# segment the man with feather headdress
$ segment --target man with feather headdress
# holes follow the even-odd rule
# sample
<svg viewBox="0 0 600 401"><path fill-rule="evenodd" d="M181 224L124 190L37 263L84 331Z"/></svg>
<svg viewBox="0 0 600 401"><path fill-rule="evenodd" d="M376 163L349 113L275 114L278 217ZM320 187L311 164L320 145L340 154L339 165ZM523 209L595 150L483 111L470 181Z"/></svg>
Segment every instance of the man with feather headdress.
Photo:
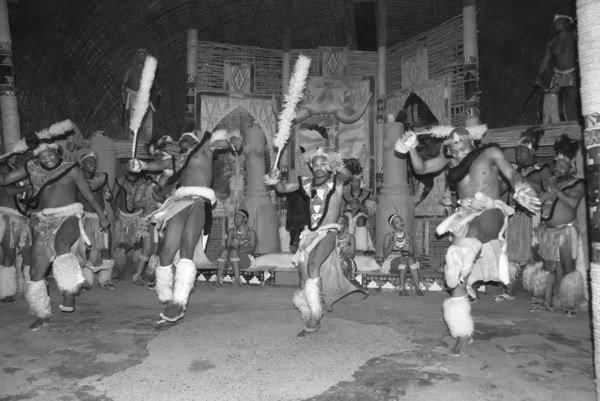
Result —
<svg viewBox="0 0 600 401"><path fill-rule="evenodd" d="M583 261L583 248L577 224L577 208L585 193L584 180L575 176L577 171L576 158L580 143L564 134L554 143L555 157L551 175L542 183L544 191L539 198L542 202L541 213L541 224L535 229L534 244L538 246L538 250L543 262L528 265L523 274L523 286L535 296L544 300L534 302L534 310L548 311L554 308L563 308L566 315L570 317L575 316L577 308L585 301L587 269Z"/></svg>
<svg viewBox="0 0 600 401"><path fill-rule="evenodd" d="M1 251L0 258L0 302L6 303L15 302L15 295L24 291L25 279L29 277L29 268L28 255L24 255L28 262L21 266L17 265L16 256L21 253L29 245L31 237L28 217L18 208L16 195L29 191L29 185L18 185L14 184L0 188L0 236L1 240L0 247ZM24 164L25 160L23 154L26 150L26 145L22 139L11 152L0 159L0 174L6 174Z"/></svg>
<svg viewBox="0 0 600 401"><path fill-rule="evenodd" d="M23 167L4 175L0 175L0 185L5 186L28 178L33 189L31 200L39 202L39 210L31 215L30 222L33 232L31 259L30 280L27 284L25 295L31 311L36 317L36 321L30 326L30 330L37 330L47 325L52 312L45 277L48 269L52 263L53 276L63 297L63 301L59 308L63 313L71 313L75 311L74 297L80 290L85 281L77 256L73 251L76 250L76 242L82 238L89 244L89 240L85 234L82 221L84 214L83 204L77 203L77 191L79 190L98 215L100 227L105 230L109 228L109 223L101 207L92 194L78 163L62 161L59 145L54 140L74 128L71 120L66 120L36 134L29 135L25 140L28 150L32 151L35 158L28 161Z"/></svg>
<svg viewBox="0 0 600 401"><path fill-rule="evenodd" d="M293 300L294 304L300 311L305 327L297 336L301 337L316 333L319 327L323 312L322 301L329 311L335 302L352 292L363 291L350 282L344 275L340 265L337 246L337 234L341 228L338 222L341 213L344 191L344 187L360 166L357 160L347 161L347 166L339 153L328 154L319 147L309 158L309 165L314 177L298 177L299 182L285 184L279 181L274 188L281 193L293 192L300 189L309 201L310 222L301 235L299 247L292 261L298 268L302 288L297 290ZM281 173L276 169L273 176L278 179Z"/></svg>
<svg viewBox="0 0 600 401"><path fill-rule="evenodd" d="M211 188L214 153L218 149L231 149L237 152L241 149L242 142L239 136L230 134L224 130L219 130L212 133L206 132L203 137L199 138L196 131L184 133L180 139L181 153L171 160L158 160L147 162L132 158L127 165L128 170L137 173L142 171L159 172L168 169L173 169L174 173L163 186L155 186L153 192L156 200L162 203L161 207L148 217L156 224L163 236L159 244L158 252L160 263L155 272L156 283L155 288L160 302L168 305L162 314L160 323L174 323L184 317L190 294L196 279L196 268L211 264L205 256L202 235L205 227L206 213L206 203L216 204L216 196ZM165 200L165 198L178 183L178 189ZM178 253L179 260L175 261Z"/></svg>
<svg viewBox="0 0 600 401"><path fill-rule="evenodd" d="M452 351L452 355L460 355L466 345L471 342L474 329L468 296L476 297L470 285L480 281L500 281L508 285L509 277L504 234L509 216L515 213L513 209L500 200L501 193L500 174L507 180L515 191L514 199L528 209L536 212L539 204L534 191L506 159L501 149L495 143L476 147L474 141L481 139L488 129L484 124L475 127L459 128L438 126L421 129L421 134L444 138L452 158L447 158L441 152L437 157L424 161L417 151L418 140L415 132L407 132L396 142L396 150L401 153L410 153L412 165L417 174L428 174L449 169L448 179L450 186L455 188L459 198L459 206L453 215L442 222L436 229L438 236L449 232L453 234L453 243L446 253L445 277L446 283L452 290L452 296L443 302L444 319L453 337L458 339Z"/></svg>

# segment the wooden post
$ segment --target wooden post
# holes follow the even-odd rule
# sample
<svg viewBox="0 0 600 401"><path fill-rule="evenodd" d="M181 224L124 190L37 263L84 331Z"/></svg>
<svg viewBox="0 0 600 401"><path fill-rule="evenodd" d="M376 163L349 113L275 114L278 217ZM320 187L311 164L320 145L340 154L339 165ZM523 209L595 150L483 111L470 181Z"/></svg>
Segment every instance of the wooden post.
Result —
<svg viewBox="0 0 600 401"><path fill-rule="evenodd" d="M290 78L291 46L291 30L293 10L293 0L286 0L284 11L284 15L282 19L284 22L283 41L282 78L282 100L287 92ZM288 166L294 166L290 159L295 157L295 135L291 134L288 144L282 153L280 169L286 171ZM283 101L279 103L283 105Z"/></svg>
<svg viewBox="0 0 600 401"><path fill-rule="evenodd" d="M464 78L465 100L464 106L465 120L465 126L469 127L474 126L479 124L479 104L478 81L478 56L477 33L476 0L463 0L463 52L465 64L464 65Z"/></svg>
<svg viewBox="0 0 600 401"><path fill-rule="evenodd" d="M12 43L9 25L7 0L0 0L0 106L3 134L4 152L10 152L21 137L16 93L16 89L14 83L14 69L12 59Z"/></svg>
<svg viewBox="0 0 600 401"><path fill-rule="evenodd" d="M195 129L196 111L196 94L197 90L196 81L196 76L198 67L197 62L197 49L198 35L197 31L198 15L197 7L198 3L198 0L189 0L189 24L187 32L187 71L186 100L185 123L184 131L190 131Z"/></svg>
<svg viewBox="0 0 600 401"><path fill-rule="evenodd" d="M375 156L376 166L383 166L383 142L385 126L384 125L387 120L385 105L386 86L387 38L387 20L386 22L387 13L386 0L377 0L377 29L378 51L378 66L377 75L376 96L379 111L384 118L377 121L375 143L376 149Z"/></svg>
<svg viewBox="0 0 600 401"><path fill-rule="evenodd" d="M581 91L582 113L585 118L584 140L586 149L586 163L587 202L589 209L589 223L588 234L591 244L590 254L591 264L591 298L593 331L595 344L594 359L596 375L596 398L600 400L600 379L598 373L600 366L600 315L600 81L597 72L600 68L600 32L596 18L600 10L600 3L596 0L577 0L577 15L579 38L578 42L580 75L581 79Z"/></svg>

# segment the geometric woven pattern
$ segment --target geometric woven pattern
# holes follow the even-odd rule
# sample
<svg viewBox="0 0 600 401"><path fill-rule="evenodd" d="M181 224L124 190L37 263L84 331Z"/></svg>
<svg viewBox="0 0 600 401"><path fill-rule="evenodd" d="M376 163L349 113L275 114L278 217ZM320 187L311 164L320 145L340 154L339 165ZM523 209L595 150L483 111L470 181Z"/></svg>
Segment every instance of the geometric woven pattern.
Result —
<svg viewBox="0 0 600 401"><path fill-rule="evenodd" d="M226 91L238 93L253 93L254 75L254 69L252 64L248 63L225 62L224 67L224 79L223 86Z"/></svg>
<svg viewBox="0 0 600 401"><path fill-rule="evenodd" d="M407 56L403 56L401 60L402 89L409 89L428 80L429 79L428 68L428 53L426 48L423 48Z"/></svg>
<svg viewBox="0 0 600 401"><path fill-rule="evenodd" d="M320 75L328 77L337 76L343 76L347 75L347 53L348 49L344 47L319 47L319 59Z"/></svg>

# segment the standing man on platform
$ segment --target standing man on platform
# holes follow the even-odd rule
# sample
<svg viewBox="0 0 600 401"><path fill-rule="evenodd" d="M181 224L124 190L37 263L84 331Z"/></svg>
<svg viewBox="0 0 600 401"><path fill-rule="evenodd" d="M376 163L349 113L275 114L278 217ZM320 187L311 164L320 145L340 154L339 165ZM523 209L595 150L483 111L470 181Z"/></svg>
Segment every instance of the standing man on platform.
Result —
<svg viewBox="0 0 600 401"><path fill-rule="evenodd" d="M535 192L506 159L501 149L495 143L476 147L473 141L481 139L487 130L487 125L466 128L432 127L425 134L445 138L452 158L448 159L441 153L437 157L424 161L417 151L418 141L415 132L407 132L397 141L396 150L401 153L410 153L412 165L417 174L429 174L449 169L448 180L451 188L455 188L459 198L460 207L437 227L436 231L439 236L449 232L453 234L453 243L448 250L446 256L445 277L447 286L452 289L452 296L443 302L444 318L452 336L458 339L452 351L452 355L460 355L466 345L472 342L472 334L474 330L468 293L475 297L470 285L478 281L499 281L509 284L508 262L504 234L509 216L515 213L513 209L500 200L501 194L501 185L500 174L505 177L515 192L514 199L526 208L535 212L539 211L539 201L535 196Z"/></svg>
<svg viewBox="0 0 600 401"><path fill-rule="evenodd" d="M579 103L576 58L577 45L573 25L573 18L565 15L557 15L553 18L556 35L547 46L536 79L536 84L540 83L542 76L550 65L554 65L554 73L547 94L547 98L544 104L544 119L543 124L550 124L562 121L576 121L579 117Z"/></svg>
<svg viewBox="0 0 600 401"><path fill-rule="evenodd" d="M143 68L148 52L144 49L139 49L136 53L134 62L126 71L123 78L121 86L121 92L123 107L123 126L128 126L125 115L128 110L130 119L133 114L133 108L140 89ZM153 114L156 110L155 105L150 101L148 109L145 115L141 126L137 134L142 138L149 141L152 137L153 121ZM158 95L160 98L160 90Z"/></svg>

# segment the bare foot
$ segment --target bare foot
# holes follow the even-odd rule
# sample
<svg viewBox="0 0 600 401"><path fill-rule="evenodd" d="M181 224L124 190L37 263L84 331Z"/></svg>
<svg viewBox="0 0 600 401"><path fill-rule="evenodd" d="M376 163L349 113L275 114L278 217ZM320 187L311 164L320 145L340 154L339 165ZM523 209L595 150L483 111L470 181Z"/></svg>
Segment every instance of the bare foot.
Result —
<svg viewBox="0 0 600 401"><path fill-rule="evenodd" d="M5 303L14 303L15 301L15 300L14 296L9 296L2 299L0 299L0 302Z"/></svg>
<svg viewBox="0 0 600 401"><path fill-rule="evenodd" d="M311 336L316 334L319 328L320 327L317 327L313 329L311 328L307 328L303 329L300 333L297 334L297 337L304 337Z"/></svg>
<svg viewBox="0 0 600 401"><path fill-rule="evenodd" d="M133 284L136 286L145 286L145 284L141 279L139 275L135 274L134 273L133 280Z"/></svg>
<svg viewBox="0 0 600 401"><path fill-rule="evenodd" d="M42 319L38 318L33 324L29 326L29 329L32 331L37 331L44 327L47 327L49 324L49 319Z"/></svg>
<svg viewBox="0 0 600 401"><path fill-rule="evenodd" d="M218 280L214 282L212 287L215 288L220 288L223 284L222 280Z"/></svg>
<svg viewBox="0 0 600 401"><path fill-rule="evenodd" d="M423 297L424 295L424 294L420 288L417 288L416 291L415 290L417 296L419 297Z"/></svg>
<svg viewBox="0 0 600 401"><path fill-rule="evenodd" d="M241 282L239 280L235 280L233 284L234 287L238 288L242 286Z"/></svg>
<svg viewBox="0 0 600 401"><path fill-rule="evenodd" d="M458 337L456 344L452 350L451 351L451 355L455 356L459 356L463 354L462 353L465 347L473 342L472 337L468 336Z"/></svg>
<svg viewBox="0 0 600 401"><path fill-rule="evenodd" d="M180 305L173 303L169 303L166 308L164 312L160 314L160 317L169 322L175 322L183 318L185 313L184 314L184 309L182 305Z"/></svg>

